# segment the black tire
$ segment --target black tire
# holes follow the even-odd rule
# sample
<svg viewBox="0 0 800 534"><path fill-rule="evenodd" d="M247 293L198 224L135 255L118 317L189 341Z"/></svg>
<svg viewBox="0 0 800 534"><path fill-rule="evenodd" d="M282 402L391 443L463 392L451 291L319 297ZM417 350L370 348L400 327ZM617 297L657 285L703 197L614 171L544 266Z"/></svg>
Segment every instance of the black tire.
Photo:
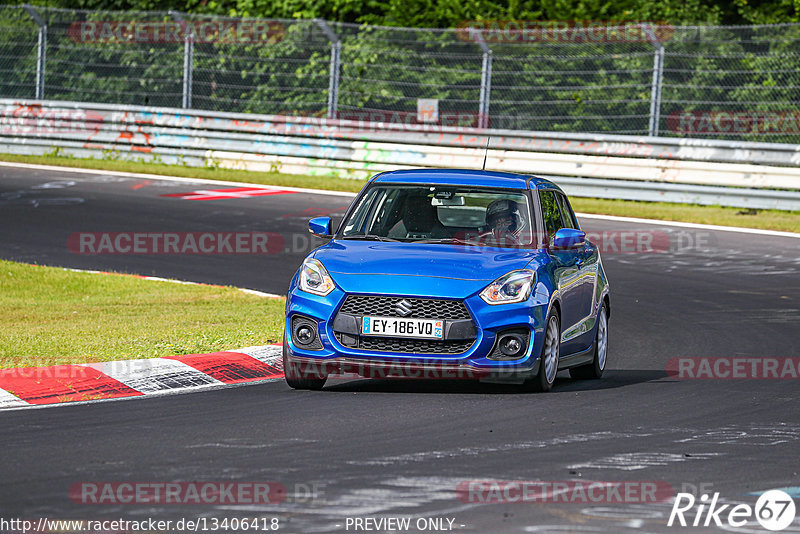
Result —
<svg viewBox="0 0 800 534"><path fill-rule="evenodd" d="M570 375L573 379L598 379L602 377L607 363L608 337L608 316L605 304L602 304L598 314L598 323L597 332L594 344L594 355L592 363L569 369Z"/></svg>
<svg viewBox="0 0 800 534"><path fill-rule="evenodd" d="M289 362L288 357L288 344L284 334L283 347L283 366L285 381L291 388L301 390L321 390L325 384L327 377L301 377L302 374L297 366Z"/></svg>
<svg viewBox="0 0 800 534"><path fill-rule="evenodd" d="M551 310L548 314L545 331L545 337L540 358L539 370L535 376L526 381L525 385L528 390L539 392L547 392L551 390L558 372L558 366L560 355L560 320L558 315L555 310Z"/></svg>

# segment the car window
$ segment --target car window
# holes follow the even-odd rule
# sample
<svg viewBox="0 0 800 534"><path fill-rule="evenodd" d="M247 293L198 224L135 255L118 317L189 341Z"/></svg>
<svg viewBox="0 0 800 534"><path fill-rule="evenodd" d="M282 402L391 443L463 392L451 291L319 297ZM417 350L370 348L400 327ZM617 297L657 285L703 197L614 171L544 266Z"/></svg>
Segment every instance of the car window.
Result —
<svg viewBox="0 0 800 534"><path fill-rule="evenodd" d="M531 212L528 197L523 191L452 185L424 184L417 185L403 184L375 185L366 192L344 223L341 238L384 238L400 241L454 241L495 246L507 246L530 245L533 234Z"/></svg>
<svg viewBox="0 0 800 534"><path fill-rule="evenodd" d="M561 213L562 227L576 229L580 229L577 220L568 200L564 194L556 192L555 195L556 196Z"/></svg>
<svg viewBox="0 0 800 534"><path fill-rule="evenodd" d="M344 229L344 233L351 235L363 235L368 226L367 221L371 212L374 212L375 205L383 205L388 191L375 188L369 191L361 200L355 209L354 209L345 223Z"/></svg>
<svg viewBox="0 0 800 534"><path fill-rule="evenodd" d="M562 218L554 191L542 190L539 194L542 209L542 213L545 223L548 241L552 239L553 235L563 226Z"/></svg>

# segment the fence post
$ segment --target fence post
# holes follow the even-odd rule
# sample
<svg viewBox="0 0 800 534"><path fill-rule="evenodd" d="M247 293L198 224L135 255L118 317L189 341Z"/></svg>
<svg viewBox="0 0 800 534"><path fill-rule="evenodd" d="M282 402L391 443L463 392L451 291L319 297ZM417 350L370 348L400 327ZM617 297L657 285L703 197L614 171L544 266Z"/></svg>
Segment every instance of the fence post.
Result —
<svg viewBox="0 0 800 534"><path fill-rule="evenodd" d="M492 66L492 52L487 46L487 51L484 51L482 65L481 92L481 106L479 126L481 128L488 128L489 124L489 111L491 88Z"/></svg>
<svg viewBox="0 0 800 534"><path fill-rule="evenodd" d="M489 124L489 111L491 88L492 66L492 50L485 41L482 35L478 30L471 28L470 33L472 37L480 47L483 53L482 61L479 109L479 115L478 128L488 128Z"/></svg>
<svg viewBox="0 0 800 534"><path fill-rule="evenodd" d="M182 99L182 108L187 109L192 107L193 73L194 32L192 28L188 28L181 13L176 11L168 11L172 18L182 26L185 35L184 42L184 57L183 76Z"/></svg>
<svg viewBox="0 0 800 534"><path fill-rule="evenodd" d="M38 39L37 60L36 79L35 90L36 94L35 98L39 100L44 100L44 89L47 39L47 25L34 7L28 4L22 5L29 15L36 23L38 27Z"/></svg>
<svg viewBox="0 0 800 534"><path fill-rule="evenodd" d="M336 119L338 111L338 97L340 74L341 52L341 42L338 37L325 20L321 19L313 19L331 43L331 51L329 76L328 111L327 115L329 119Z"/></svg>
<svg viewBox="0 0 800 534"><path fill-rule="evenodd" d="M659 41L652 27L648 24L644 24L643 29L649 41L655 48L651 91L649 124L648 129L648 135L652 137L659 135L660 117L665 49L664 45Z"/></svg>

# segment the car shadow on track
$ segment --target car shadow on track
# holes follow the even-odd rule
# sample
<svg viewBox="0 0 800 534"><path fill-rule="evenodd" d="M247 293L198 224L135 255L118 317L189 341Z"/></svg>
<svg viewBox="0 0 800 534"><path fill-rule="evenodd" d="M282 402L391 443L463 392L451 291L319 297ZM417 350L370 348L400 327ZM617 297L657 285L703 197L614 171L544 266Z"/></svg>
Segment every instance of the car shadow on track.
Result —
<svg viewBox="0 0 800 534"><path fill-rule="evenodd" d="M523 385L483 383L473 380L440 380L401 378L391 379L387 378L375 379L352 379L344 380L331 377L325 387L325 391L333 393L371 392L378 393L429 393L452 394L525 394L529 392ZM676 382L663 370L608 370L601 380L577 380L569 378L567 372L561 372L557 378L551 393L585 391L611 389L645 383L669 383Z"/></svg>

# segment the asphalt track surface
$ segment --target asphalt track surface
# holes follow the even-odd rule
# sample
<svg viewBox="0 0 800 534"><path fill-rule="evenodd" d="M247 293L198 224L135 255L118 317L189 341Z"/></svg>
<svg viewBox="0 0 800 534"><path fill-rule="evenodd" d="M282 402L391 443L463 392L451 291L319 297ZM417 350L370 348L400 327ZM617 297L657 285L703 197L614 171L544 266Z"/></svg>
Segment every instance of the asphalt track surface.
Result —
<svg viewBox="0 0 800 534"><path fill-rule="evenodd" d="M355 532L347 518L402 517L418 518L447 517L462 532L689 532L709 529L666 527L672 503L480 503L460 501L455 488L470 480L531 481L662 481L677 491L720 493L720 501L755 504L754 491L800 486L800 389L798 380L678 380L664 372L670 358L710 356L779 357L800 356L800 239L587 219L582 222L588 232L637 231L666 233L670 251L646 254L605 252L603 259L612 288L609 368L602 381L574 381L562 372L551 394L527 394L514 388L465 382L361 380L334 382L320 392L291 391L282 381L192 394L0 412L0 514L1 518L147 519L279 517L282 532ZM162 195L213 188L206 185L2 167L0 171L0 258L85 269L111 270L246 287L281 294L311 243L306 236L306 219L319 213L342 214L348 198L300 193L196 202ZM244 506L181 504L76 504L67 495L71 484L88 481L130 482L219 481L279 482L289 490L283 503ZM86 255L68 249L69 235L80 232L206 232L279 232L287 245L279 253L256 255ZM764 531L756 526L729 530L740 532ZM783 532L800 531L800 519Z"/></svg>

